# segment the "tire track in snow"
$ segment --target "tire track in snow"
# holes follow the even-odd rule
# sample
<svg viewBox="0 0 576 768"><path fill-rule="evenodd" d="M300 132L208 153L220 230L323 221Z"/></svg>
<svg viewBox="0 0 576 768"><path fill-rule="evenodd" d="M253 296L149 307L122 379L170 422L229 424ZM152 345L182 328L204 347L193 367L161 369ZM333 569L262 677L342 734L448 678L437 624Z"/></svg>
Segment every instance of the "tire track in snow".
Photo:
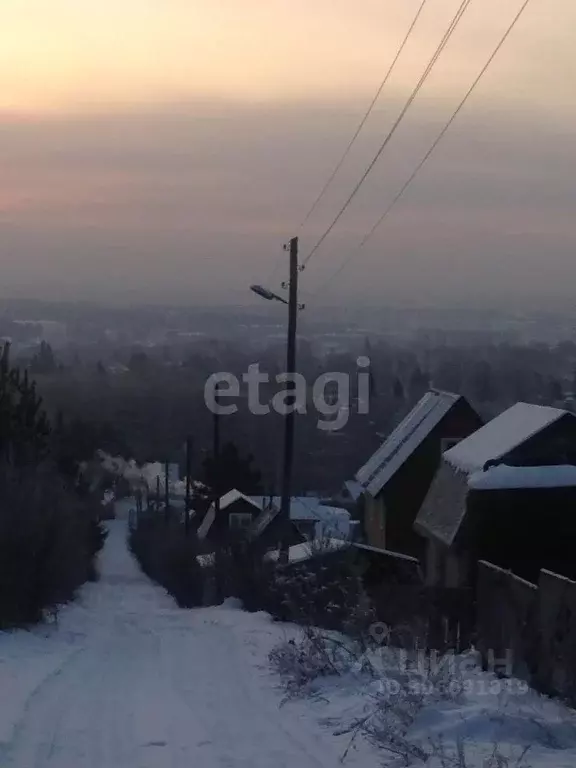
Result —
<svg viewBox="0 0 576 768"><path fill-rule="evenodd" d="M85 652L86 646L72 650L66 658L54 669L45 676L42 679L31 691L27 698L22 712L14 726L10 740L0 745L0 764L3 768L7 765L11 755L17 747L18 743L22 741L23 736L23 732L27 725L31 713L37 705L38 700L42 698L45 692L81 654Z"/></svg>

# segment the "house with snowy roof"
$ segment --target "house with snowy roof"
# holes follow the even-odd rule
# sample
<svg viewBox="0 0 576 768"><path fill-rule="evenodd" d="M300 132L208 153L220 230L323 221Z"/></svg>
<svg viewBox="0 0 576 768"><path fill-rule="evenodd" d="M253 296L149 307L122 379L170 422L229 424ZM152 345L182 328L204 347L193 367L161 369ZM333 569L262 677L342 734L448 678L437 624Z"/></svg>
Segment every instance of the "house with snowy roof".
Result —
<svg viewBox="0 0 576 768"><path fill-rule="evenodd" d="M427 392L357 473L355 478L362 492L364 535L368 545L385 550L392 550L418 556L422 554L423 540L413 531L413 524L439 467L443 452L477 430L484 422L463 396L447 392L432 390Z"/></svg>
<svg viewBox="0 0 576 768"><path fill-rule="evenodd" d="M261 513L262 509L256 502L238 490L234 489L221 496L218 511L215 502L211 504L197 530L197 536L200 541L208 539L213 542L221 542L227 539L230 534L235 534L247 531L256 517Z"/></svg>
<svg viewBox="0 0 576 768"><path fill-rule="evenodd" d="M281 540L287 540L290 545L302 544L306 539L291 520L286 527L282 522L280 517L276 514L278 507L270 505L270 500L266 497L249 497L238 490L234 489L221 496L218 510L214 503L211 504L197 529L197 537L199 541L208 543L213 546L225 544L239 538L258 539L262 549L277 547ZM266 524L261 523L265 520Z"/></svg>
<svg viewBox="0 0 576 768"><path fill-rule="evenodd" d="M576 543L576 418L572 413L559 409L524 403L517 403L442 455L442 462L414 524L415 531L426 539L425 567L426 581L431 586L457 587L475 584L476 563L480 560L488 560L529 580L537 579L540 569L545 568L566 574L574 574L574 547Z"/></svg>

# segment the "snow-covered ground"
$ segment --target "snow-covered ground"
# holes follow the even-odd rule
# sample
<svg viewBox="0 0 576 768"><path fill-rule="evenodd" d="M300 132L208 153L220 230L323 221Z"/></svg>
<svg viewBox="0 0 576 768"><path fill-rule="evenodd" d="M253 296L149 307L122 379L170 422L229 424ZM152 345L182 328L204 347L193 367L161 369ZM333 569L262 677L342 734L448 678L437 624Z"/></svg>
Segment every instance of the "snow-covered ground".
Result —
<svg viewBox="0 0 576 768"><path fill-rule="evenodd" d="M284 644L277 649L275 665L287 684L287 695L309 709L311 715L339 734L347 733L350 744L363 747L365 738L379 745L381 764L392 766L425 766L429 768L565 768L576 766L576 714L559 702L539 695L521 680L503 679L482 671L476 652L439 659L430 672L430 659L422 653L420 670L417 655L386 647L361 654L349 653L355 642L333 633L314 630L306 641L301 633L294 645ZM340 674L316 675L315 668L327 668Z"/></svg>
<svg viewBox="0 0 576 768"><path fill-rule="evenodd" d="M373 706L376 682L360 672L321 681L314 696L281 703L284 695L267 656L278 643L298 636L300 629L272 622L265 614L247 614L230 602L218 608L179 610L162 589L153 585L141 574L126 548L126 522L119 520L109 523L110 534L101 558L101 580L84 588L77 602L63 609L57 625L0 635L0 767L5 768L191 768L314 768L337 767L350 742L350 734L339 733ZM429 732L458 732L489 745L494 737L506 746L534 745L525 762L535 768L567 768L576 764L576 751L568 712L532 693L503 700L483 690L491 678L480 675L481 686L460 702L445 702L424 712L417 726L424 736ZM384 755L360 735L344 760L346 766L365 768L382 764Z"/></svg>
<svg viewBox="0 0 576 768"><path fill-rule="evenodd" d="M126 523L120 520L109 523L110 534L101 558L101 581L84 588L78 601L62 610L57 626L0 634L0 767L5 768L208 768L234 767L243 768L321 767L338 765L344 739L334 738L305 707L280 707L282 693L267 661L268 651L290 631L261 614L250 615L231 605L190 611L179 610L167 594L144 577L126 549ZM368 750L356 754L349 765L374 765L374 758L364 763Z"/></svg>

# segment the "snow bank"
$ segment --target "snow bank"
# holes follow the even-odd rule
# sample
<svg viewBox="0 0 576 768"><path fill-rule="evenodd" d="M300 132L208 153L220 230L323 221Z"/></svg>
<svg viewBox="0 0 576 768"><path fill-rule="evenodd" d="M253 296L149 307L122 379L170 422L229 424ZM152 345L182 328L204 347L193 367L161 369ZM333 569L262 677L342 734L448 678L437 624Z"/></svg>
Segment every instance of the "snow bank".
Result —
<svg viewBox="0 0 576 768"><path fill-rule="evenodd" d="M336 633L317 632L312 640L304 635L280 644L271 657L289 692L286 708L312 712L336 734L346 734L351 747L364 737L376 746L383 765L424 765L428 768L567 768L576 764L576 714L560 703L539 695L524 682L516 679L502 679L481 669L478 654L472 651L465 654L440 658L436 663L423 655L421 661L414 655L386 646L362 652L355 642ZM299 694L292 684L300 681ZM525 760L518 762L524 753Z"/></svg>

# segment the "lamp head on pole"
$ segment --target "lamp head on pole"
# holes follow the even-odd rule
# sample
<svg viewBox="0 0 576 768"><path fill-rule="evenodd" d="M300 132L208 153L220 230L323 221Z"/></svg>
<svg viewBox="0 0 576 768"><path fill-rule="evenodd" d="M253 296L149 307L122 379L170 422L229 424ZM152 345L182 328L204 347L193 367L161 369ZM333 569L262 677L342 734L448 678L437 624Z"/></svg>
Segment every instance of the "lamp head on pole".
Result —
<svg viewBox="0 0 576 768"><path fill-rule="evenodd" d="M266 288L260 285L251 285L250 288L252 292L265 299L271 301L278 301L282 303L287 304L288 302L282 297L278 295Z"/></svg>
<svg viewBox="0 0 576 768"><path fill-rule="evenodd" d="M269 290L260 285L251 285L250 288L254 293L263 298L267 300L274 300L274 294Z"/></svg>

